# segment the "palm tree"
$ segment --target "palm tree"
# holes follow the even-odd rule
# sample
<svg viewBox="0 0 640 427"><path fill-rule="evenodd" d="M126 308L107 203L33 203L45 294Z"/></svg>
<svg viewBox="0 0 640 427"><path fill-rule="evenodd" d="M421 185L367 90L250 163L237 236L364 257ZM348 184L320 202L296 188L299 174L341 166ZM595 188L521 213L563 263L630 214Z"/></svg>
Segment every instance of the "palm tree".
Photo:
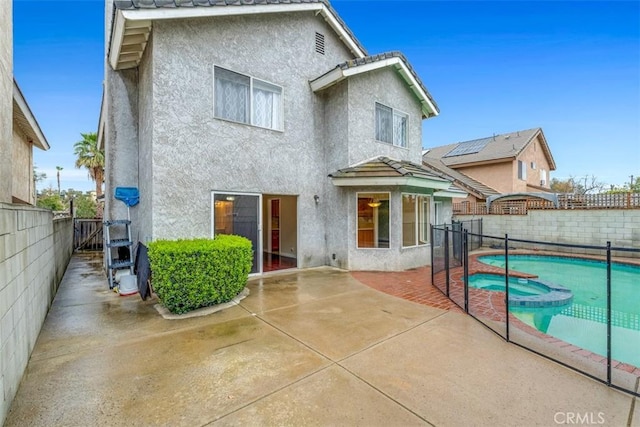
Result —
<svg viewBox="0 0 640 427"><path fill-rule="evenodd" d="M75 165L78 168L84 167L88 170L89 176L96 184L96 197L98 198L103 194L102 189L102 184L104 180L104 166L105 162L104 151L98 148L97 137L97 133L81 133L82 139L74 144L74 153L77 157ZM98 201L97 217L102 217L102 204Z"/></svg>
<svg viewBox="0 0 640 427"><path fill-rule="evenodd" d="M59 166L56 166L57 173L57 177L58 195L62 194L61 193L60 182L60 171L63 170L63 167Z"/></svg>

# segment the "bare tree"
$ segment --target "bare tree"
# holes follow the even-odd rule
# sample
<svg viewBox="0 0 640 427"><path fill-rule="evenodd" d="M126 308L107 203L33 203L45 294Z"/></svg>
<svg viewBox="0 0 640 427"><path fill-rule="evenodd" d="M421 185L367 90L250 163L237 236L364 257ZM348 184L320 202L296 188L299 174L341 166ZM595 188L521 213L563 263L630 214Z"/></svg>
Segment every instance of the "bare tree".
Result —
<svg viewBox="0 0 640 427"><path fill-rule="evenodd" d="M598 178L594 175L586 175L582 177L574 177L572 176L565 180L560 180L553 178L550 185L551 190L557 193L570 193L577 194L600 193L605 191L606 185L598 180Z"/></svg>
<svg viewBox="0 0 640 427"><path fill-rule="evenodd" d="M575 190L574 191L578 194L596 194L601 193L605 191L606 184L598 180L598 178L594 175L585 175L585 176L578 178L571 177L570 179L574 182L575 186Z"/></svg>

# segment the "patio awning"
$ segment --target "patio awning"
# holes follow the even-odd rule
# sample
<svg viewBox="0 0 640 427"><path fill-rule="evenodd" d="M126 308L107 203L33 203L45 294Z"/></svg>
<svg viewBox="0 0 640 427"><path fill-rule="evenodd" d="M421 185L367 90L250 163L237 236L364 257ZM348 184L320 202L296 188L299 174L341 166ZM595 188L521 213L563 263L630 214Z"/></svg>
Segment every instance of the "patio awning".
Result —
<svg viewBox="0 0 640 427"><path fill-rule="evenodd" d="M395 160L385 157L378 157L334 172L329 175L334 185L342 187L371 186L402 186L438 190L447 190L451 187L451 182L432 173L421 165L407 161Z"/></svg>

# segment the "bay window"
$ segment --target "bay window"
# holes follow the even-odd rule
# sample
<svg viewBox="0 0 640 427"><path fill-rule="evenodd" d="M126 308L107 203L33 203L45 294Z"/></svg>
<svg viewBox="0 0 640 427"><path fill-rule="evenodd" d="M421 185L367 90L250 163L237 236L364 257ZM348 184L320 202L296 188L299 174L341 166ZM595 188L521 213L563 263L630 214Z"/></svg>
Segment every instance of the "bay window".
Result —
<svg viewBox="0 0 640 427"><path fill-rule="evenodd" d="M389 193L358 193L357 198L357 248L389 248Z"/></svg>
<svg viewBox="0 0 640 427"><path fill-rule="evenodd" d="M409 247L427 244L429 239L429 205L430 201L429 197L415 194L402 194L402 229L403 247Z"/></svg>

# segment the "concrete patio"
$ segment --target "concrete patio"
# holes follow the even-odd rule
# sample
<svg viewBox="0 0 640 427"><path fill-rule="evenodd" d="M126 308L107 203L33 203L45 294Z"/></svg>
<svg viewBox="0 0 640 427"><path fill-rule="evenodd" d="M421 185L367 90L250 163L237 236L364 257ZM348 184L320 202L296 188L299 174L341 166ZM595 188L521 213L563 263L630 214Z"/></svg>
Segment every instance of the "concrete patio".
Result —
<svg viewBox="0 0 640 427"><path fill-rule="evenodd" d="M237 306L207 316L167 321L157 313L155 300L143 302L138 296L122 297L108 290L98 257L87 255L74 255L41 332L5 426L168 425L172 426L233 425L454 425L494 426L575 424L577 414L584 423L640 427L640 401L515 346L509 345L471 318L456 311L447 311L403 300L364 286L349 273L327 268L307 270L250 281L251 294Z"/></svg>

